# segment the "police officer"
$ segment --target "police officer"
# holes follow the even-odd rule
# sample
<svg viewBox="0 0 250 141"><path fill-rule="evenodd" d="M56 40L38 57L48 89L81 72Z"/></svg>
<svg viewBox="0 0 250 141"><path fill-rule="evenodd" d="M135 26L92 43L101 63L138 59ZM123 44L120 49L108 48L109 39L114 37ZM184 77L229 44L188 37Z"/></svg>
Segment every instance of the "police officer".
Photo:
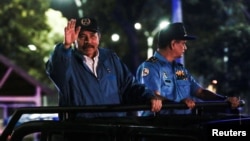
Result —
<svg viewBox="0 0 250 141"><path fill-rule="evenodd" d="M162 96L168 100L176 102L182 102L186 104L189 109L187 110L170 110L160 111L161 114L168 114L172 113L177 114L186 114L191 113L191 109L195 107L195 99L200 100L228 100L231 104L232 108L235 108L239 106L239 100L235 97L226 97L212 92L205 89L199 84L196 81L184 66L180 63L176 62L176 59L181 58L187 48L186 44L188 40L193 40L197 38L194 36L188 35L183 24L184 23L172 23L166 28L161 30L158 35L158 46L157 50L152 57L145 61L138 67L136 77L138 80L156 93ZM153 113L149 111L144 111L141 115L148 115Z"/></svg>

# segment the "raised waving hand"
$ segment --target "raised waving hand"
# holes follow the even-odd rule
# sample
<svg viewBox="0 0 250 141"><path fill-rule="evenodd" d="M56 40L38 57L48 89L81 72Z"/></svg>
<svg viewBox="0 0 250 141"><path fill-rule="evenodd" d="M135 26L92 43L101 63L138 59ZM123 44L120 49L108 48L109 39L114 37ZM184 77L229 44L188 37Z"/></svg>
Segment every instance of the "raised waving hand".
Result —
<svg viewBox="0 0 250 141"><path fill-rule="evenodd" d="M77 40L78 36L79 33L81 28L80 26L76 28L75 25L76 27L76 19L73 19L69 20L67 25L64 29L64 42L63 42L66 49L68 49L75 40Z"/></svg>

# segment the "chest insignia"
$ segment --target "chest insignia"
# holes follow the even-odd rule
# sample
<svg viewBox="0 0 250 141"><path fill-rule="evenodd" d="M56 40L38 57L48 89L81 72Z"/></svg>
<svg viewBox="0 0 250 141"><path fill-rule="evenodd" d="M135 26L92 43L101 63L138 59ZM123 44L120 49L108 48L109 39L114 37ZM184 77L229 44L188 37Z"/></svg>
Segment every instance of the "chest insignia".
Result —
<svg viewBox="0 0 250 141"><path fill-rule="evenodd" d="M163 79L167 79L167 73L165 72L163 72Z"/></svg>

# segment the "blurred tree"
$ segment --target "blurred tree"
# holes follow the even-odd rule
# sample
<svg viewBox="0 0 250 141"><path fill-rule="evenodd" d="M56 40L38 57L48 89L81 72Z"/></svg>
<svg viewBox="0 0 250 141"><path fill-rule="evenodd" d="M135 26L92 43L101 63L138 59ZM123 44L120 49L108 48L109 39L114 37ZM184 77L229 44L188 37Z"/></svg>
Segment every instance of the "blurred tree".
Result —
<svg viewBox="0 0 250 141"><path fill-rule="evenodd" d="M48 84L51 84L47 77L45 73L44 65L45 57L47 57L52 49L54 45L57 41L61 40L63 34L58 33L52 29L48 22L50 14L54 12L48 11L49 7L49 1L39 0L2 0L0 2L0 15L1 19L0 24L1 28L0 33L0 45L1 43L0 52L4 55L12 60L12 61L37 79ZM28 47L33 47L33 51ZM54 21L54 25L58 22Z"/></svg>
<svg viewBox="0 0 250 141"><path fill-rule="evenodd" d="M227 95L245 95L248 91L250 76L245 74L250 71L249 63L250 65L250 60L248 56L249 49L250 35L249 20L250 22L249 12L249 2L245 1L224 0L220 1L214 0L209 1L191 0L189 1L183 1L184 21L188 26L190 31L198 36L198 41L190 42L190 46L185 57L187 67L197 76L202 76L207 80L205 84L214 79L218 80L218 87L217 92ZM196 11L199 11L198 15Z"/></svg>

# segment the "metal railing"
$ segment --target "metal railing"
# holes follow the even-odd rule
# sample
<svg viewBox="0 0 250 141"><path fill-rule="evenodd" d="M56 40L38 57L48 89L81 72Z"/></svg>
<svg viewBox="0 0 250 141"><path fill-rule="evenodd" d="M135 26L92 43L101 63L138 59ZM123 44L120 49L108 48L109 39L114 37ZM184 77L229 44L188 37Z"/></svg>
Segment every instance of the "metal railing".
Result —
<svg viewBox="0 0 250 141"><path fill-rule="evenodd" d="M150 110L150 105L99 105L97 106L72 107L59 107L55 106L43 107L24 107L16 109L4 130L3 131L0 137L0 141L7 141L9 136L11 135L13 141L18 140L26 135L31 133L33 132L46 131L47 128L54 127L53 131L68 130L64 127L69 127L69 123L72 125L77 126L77 123L68 122L56 121L44 121L28 122L23 125L19 126L21 127L16 127L16 125L19 120L23 114L30 114L39 113L43 114L50 113L56 113L64 115L71 112L84 112L88 113L101 112L128 112L135 111ZM226 102L210 101L208 102L198 102L197 101L195 110L199 111L208 108L230 108L230 104ZM187 109L186 105L182 103L167 103L162 106L162 109ZM240 107L244 106L245 102L241 101ZM195 112L196 116L200 116L199 115L200 112ZM128 128L133 127L129 125L125 127ZM111 126L115 126L110 124L105 126ZM82 131L82 128L78 128L76 129L81 129ZM138 125L137 130L139 129ZM137 117L135 118L139 118L141 117ZM88 126L87 124L84 125ZM149 126L150 124L146 125ZM15 133L12 132L15 131Z"/></svg>

